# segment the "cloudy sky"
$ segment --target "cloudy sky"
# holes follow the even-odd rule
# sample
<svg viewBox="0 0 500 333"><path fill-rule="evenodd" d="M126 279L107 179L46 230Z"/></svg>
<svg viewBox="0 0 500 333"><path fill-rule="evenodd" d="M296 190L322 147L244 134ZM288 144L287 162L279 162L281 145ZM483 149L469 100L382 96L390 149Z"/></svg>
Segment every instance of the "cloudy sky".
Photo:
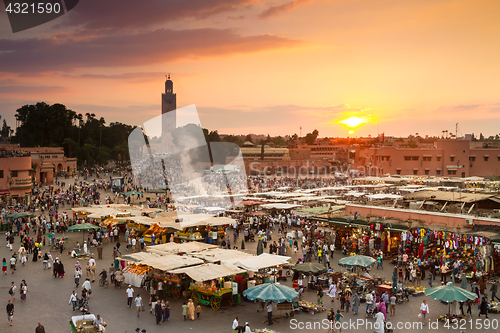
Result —
<svg viewBox="0 0 500 333"><path fill-rule="evenodd" d="M139 125L160 113L165 74L171 73L178 106L196 104L203 126L227 134L245 134L250 133L282 135L319 130L321 136L347 136L347 129L337 121L350 115L367 116L371 122L356 129L356 136L383 133L387 135L405 136L410 134L441 135L443 130L455 131L455 123L459 123L459 132L492 135L500 133L500 0L329 0L175 0L107 1L83 0L66 15L36 28L13 34L3 7L0 16L0 114L14 126L14 111L22 105L39 102L60 103L80 113L93 112L107 120Z"/></svg>

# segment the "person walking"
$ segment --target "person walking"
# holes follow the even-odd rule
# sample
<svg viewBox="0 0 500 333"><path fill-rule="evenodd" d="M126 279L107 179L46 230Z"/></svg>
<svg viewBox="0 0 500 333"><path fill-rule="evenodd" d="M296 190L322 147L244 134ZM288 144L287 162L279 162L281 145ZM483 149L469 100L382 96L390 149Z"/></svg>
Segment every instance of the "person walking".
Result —
<svg viewBox="0 0 500 333"><path fill-rule="evenodd" d="M429 312L429 308L427 303L426 300L423 300L420 307L420 311L422 315L422 323L425 327L425 320L426 314L430 313Z"/></svg>
<svg viewBox="0 0 500 333"><path fill-rule="evenodd" d="M3 275L7 275L7 265L6 258L3 258L2 265L2 273Z"/></svg>
<svg viewBox="0 0 500 333"><path fill-rule="evenodd" d="M333 303L336 297L337 290L336 283L335 283L332 281L331 285L330 283L328 294L331 299L332 304Z"/></svg>
<svg viewBox="0 0 500 333"><path fill-rule="evenodd" d="M20 285L20 297L23 303L25 302L28 289L26 281L23 279Z"/></svg>
<svg viewBox="0 0 500 333"><path fill-rule="evenodd" d="M202 308L200 304L198 302L198 305L196 307L196 313L197 319L200 319L200 315L202 311Z"/></svg>
<svg viewBox="0 0 500 333"><path fill-rule="evenodd" d="M334 307L331 307L331 309L328 313L327 315L327 319L329 323L329 328L327 332L328 333L333 329L334 332L334 326L335 314Z"/></svg>
<svg viewBox="0 0 500 333"><path fill-rule="evenodd" d="M69 301L69 305L72 305L73 307L73 311L74 313L77 306L78 296L76 292L77 291L73 291L73 292L70 297Z"/></svg>
<svg viewBox="0 0 500 333"><path fill-rule="evenodd" d="M159 325L161 323L163 315L162 310L162 306L161 302L156 302L154 309L154 311L156 319L156 324Z"/></svg>
<svg viewBox="0 0 500 333"><path fill-rule="evenodd" d="M195 317L195 307L193 302L192 299L189 299L188 302L187 307L188 305L187 312L188 318L194 321Z"/></svg>
<svg viewBox="0 0 500 333"><path fill-rule="evenodd" d="M182 309L182 314L184 318L184 321L186 321L187 317L187 307L186 302L183 302Z"/></svg>
<svg viewBox="0 0 500 333"><path fill-rule="evenodd" d="M14 273L14 272L16 269L16 265L17 259L16 261L15 255L11 255L13 256L10 259L10 268L13 275Z"/></svg>
<svg viewBox="0 0 500 333"><path fill-rule="evenodd" d="M371 291L373 292L369 294L366 296L366 314L370 310L374 301L374 299L375 291Z"/></svg>
<svg viewBox="0 0 500 333"><path fill-rule="evenodd" d="M170 313L170 306L168 300L166 301L162 301L163 315L163 322L168 321L169 321Z"/></svg>
<svg viewBox="0 0 500 333"><path fill-rule="evenodd" d="M481 315L485 315L487 319L488 317L488 302L487 297L483 296L483 297L480 304L480 311L478 317L481 317Z"/></svg>
<svg viewBox="0 0 500 333"><path fill-rule="evenodd" d="M7 305L6 308L7 315L10 326L12 326L13 322L14 308L14 304L12 304L12 300L9 300Z"/></svg>
<svg viewBox="0 0 500 333"><path fill-rule="evenodd" d="M317 304L319 305L323 305L323 298L324 294L321 286L319 285L318 284L317 297Z"/></svg>
<svg viewBox="0 0 500 333"><path fill-rule="evenodd" d="M353 306L352 311L354 315L357 315L359 310L360 300L360 298L358 294L356 292L354 295L353 302Z"/></svg>
<svg viewBox="0 0 500 333"><path fill-rule="evenodd" d="M334 328L339 327L339 332L343 332L341 330L341 318L345 317L341 314L341 312L339 308L335 316L335 321Z"/></svg>
<svg viewBox="0 0 500 333"><path fill-rule="evenodd" d="M496 293L498 292L498 285L495 280L495 282L492 283L490 291L491 293L491 300L494 301L495 301L495 298L500 301L500 297L499 299L497 295L496 297ZM464 279L465 279L465 276L461 277Z"/></svg>
<svg viewBox="0 0 500 333"><path fill-rule="evenodd" d="M142 310L143 305L143 301L141 296L139 295L141 294L137 294L137 296L134 301L135 301L135 304L137 312L137 316L139 319L141 308Z"/></svg>
<svg viewBox="0 0 500 333"><path fill-rule="evenodd" d="M271 302L269 302L267 306L268 320L268 324L271 325L273 324L273 317L272 313L273 307Z"/></svg>
<svg viewBox="0 0 500 333"><path fill-rule="evenodd" d="M90 267L90 273L92 277L92 282L95 282L95 278L96 264L95 260L92 255L91 258L88 263L89 263Z"/></svg>
<svg viewBox="0 0 500 333"><path fill-rule="evenodd" d="M396 301L397 299L395 295L393 294L390 298L390 315L393 316L395 315L396 305Z"/></svg>
<svg viewBox="0 0 500 333"><path fill-rule="evenodd" d="M12 281L11 286L9 290L9 294L11 295L11 300L14 301L15 299L15 292L17 287L16 286L14 281L13 283Z"/></svg>
<svg viewBox="0 0 500 333"><path fill-rule="evenodd" d="M80 269L76 268L75 271L75 276L74 274L76 288L80 287L79 286L79 281L82 274Z"/></svg>
<svg viewBox="0 0 500 333"><path fill-rule="evenodd" d="M98 257L98 259L102 259L102 256L103 248L100 242L97 247Z"/></svg>
<svg viewBox="0 0 500 333"><path fill-rule="evenodd" d="M129 284L127 291L126 289L127 297L127 305L130 309L132 307L132 303L134 296L134 289ZM88 282L88 279L87 280Z"/></svg>

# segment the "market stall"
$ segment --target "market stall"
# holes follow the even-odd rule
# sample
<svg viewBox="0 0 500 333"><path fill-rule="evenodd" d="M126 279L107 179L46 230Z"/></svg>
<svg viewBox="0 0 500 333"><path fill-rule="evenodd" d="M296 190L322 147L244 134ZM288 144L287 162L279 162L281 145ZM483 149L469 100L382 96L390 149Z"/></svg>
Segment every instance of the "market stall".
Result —
<svg viewBox="0 0 500 333"><path fill-rule="evenodd" d="M188 289L192 292L191 297L194 302L199 302L204 305L209 305L215 310L219 309L221 305L232 306L238 299L238 290L237 283L230 281L223 281L225 277L231 277L247 272L233 265L227 264L204 264L202 265L169 271L169 273L176 274L187 274L193 281Z"/></svg>
<svg viewBox="0 0 500 333"><path fill-rule="evenodd" d="M180 253L184 253L188 254L194 252L200 252L205 250L217 248L217 246L215 245L208 244L196 242L191 242L187 243L168 243L147 247L147 251L152 253L163 254L161 255L172 253L178 254Z"/></svg>
<svg viewBox="0 0 500 333"><path fill-rule="evenodd" d="M152 257L142 261L142 264L150 267L154 269L152 273L151 280L154 289L158 290L158 289L162 290L160 297L172 296L174 298L178 298L189 288L190 280L188 279L184 279L179 275L168 273L170 271L176 269L190 267L203 264L203 260L202 260L185 255L184 256L172 254L168 255ZM162 283L162 288L157 288L160 282Z"/></svg>

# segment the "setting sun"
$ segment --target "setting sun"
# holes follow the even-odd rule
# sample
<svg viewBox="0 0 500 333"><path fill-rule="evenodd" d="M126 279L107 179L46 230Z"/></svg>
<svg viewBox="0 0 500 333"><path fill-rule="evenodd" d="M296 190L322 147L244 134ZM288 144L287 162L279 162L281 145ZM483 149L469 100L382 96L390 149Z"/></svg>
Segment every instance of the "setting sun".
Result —
<svg viewBox="0 0 500 333"><path fill-rule="evenodd" d="M348 133L349 135L353 135L355 132L353 130L349 130Z"/></svg>
<svg viewBox="0 0 500 333"><path fill-rule="evenodd" d="M371 121L372 120L368 117L364 116L350 116L350 117L343 119L337 122L347 127L348 128L356 128Z"/></svg>

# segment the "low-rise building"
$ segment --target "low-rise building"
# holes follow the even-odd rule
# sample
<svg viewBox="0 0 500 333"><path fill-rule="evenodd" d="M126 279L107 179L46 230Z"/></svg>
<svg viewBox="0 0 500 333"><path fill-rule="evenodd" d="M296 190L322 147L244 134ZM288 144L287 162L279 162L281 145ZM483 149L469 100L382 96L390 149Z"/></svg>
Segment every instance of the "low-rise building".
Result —
<svg viewBox="0 0 500 333"><path fill-rule="evenodd" d="M35 182L41 182L44 184L52 184L56 176L67 174L74 174L77 169L77 158L69 158L64 155L64 151L62 147L35 147L31 148L22 148L31 153L31 161L35 170Z"/></svg>
<svg viewBox="0 0 500 333"><path fill-rule="evenodd" d="M16 150L11 149L10 145L8 146L2 146L0 149L0 196L10 196L17 199L26 198L30 196L32 187L31 172L31 158L30 153L22 149L17 148Z"/></svg>

